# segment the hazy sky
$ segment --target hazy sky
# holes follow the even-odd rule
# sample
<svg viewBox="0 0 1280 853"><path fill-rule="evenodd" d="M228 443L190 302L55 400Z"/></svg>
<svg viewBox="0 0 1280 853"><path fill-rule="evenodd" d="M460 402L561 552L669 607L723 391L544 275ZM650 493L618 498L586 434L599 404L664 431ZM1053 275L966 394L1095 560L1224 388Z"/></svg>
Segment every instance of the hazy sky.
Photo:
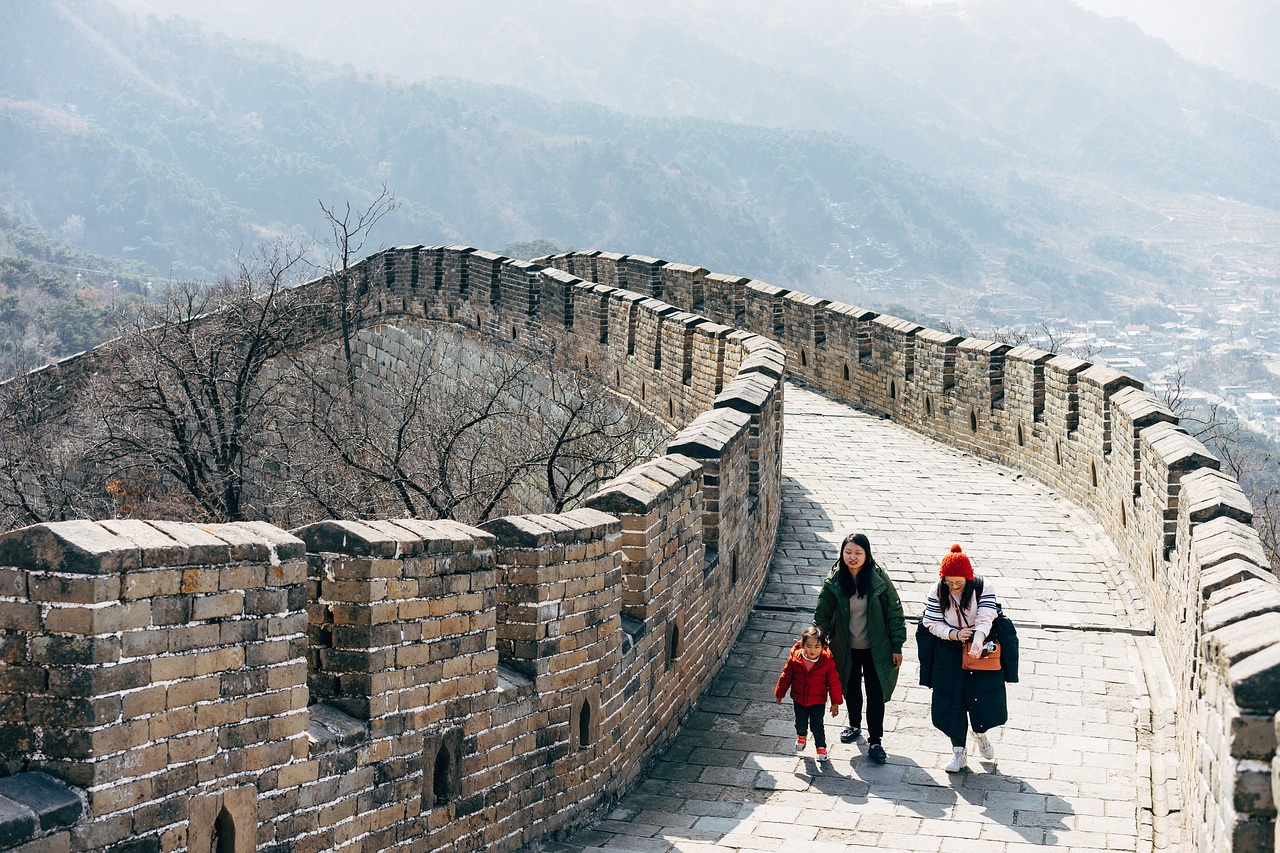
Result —
<svg viewBox="0 0 1280 853"><path fill-rule="evenodd" d="M1280 30L1280 3L1275 0L1073 0L1076 4L1105 17L1116 17L1132 21L1148 34L1163 40L1179 53L1200 64L1215 65L1240 77L1280 88L1280 51L1275 50L1274 41ZM966 4L983 0L899 0L907 5Z"/></svg>
<svg viewBox="0 0 1280 853"><path fill-rule="evenodd" d="M1216 65L1238 76L1280 88L1280 51L1275 50L1273 39L1280 30L1280 3L1275 0L1075 0L1079 5L1104 16L1128 18L1149 34L1165 41L1178 52L1201 64ZM137 11L179 15L200 20L208 27L242 37L267 38L300 50L306 50L307 26L299 23L299 13L312 22L321 19L332 21L349 14L355 27L363 23L381 26L397 19L396 9L406 0L364 0L357 14L349 0L274 0L268 4L257 0L135 0L109 0L119 6ZM963 5L987 0L896 0L904 6L948 4ZM332 49L325 58L361 67L360 56L334 56ZM726 14L734 14L735 0L726 0ZM470 8L483 7L485 0L480 0ZM271 39L264 33L280 34Z"/></svg>

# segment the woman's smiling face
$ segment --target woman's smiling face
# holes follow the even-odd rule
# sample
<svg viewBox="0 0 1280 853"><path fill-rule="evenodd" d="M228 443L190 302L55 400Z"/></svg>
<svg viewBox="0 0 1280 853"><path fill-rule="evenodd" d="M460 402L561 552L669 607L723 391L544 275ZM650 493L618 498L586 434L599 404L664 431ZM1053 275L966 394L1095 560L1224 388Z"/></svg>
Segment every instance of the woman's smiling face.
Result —
<svg viewBox="0 0 1280 853"><path fill-rule="evenodd" d="M842 550L842 559L845 564L850 570L855 572L861 569L865 562L866 558L865 550L855 542L850 541L845 543Z"/></svg>

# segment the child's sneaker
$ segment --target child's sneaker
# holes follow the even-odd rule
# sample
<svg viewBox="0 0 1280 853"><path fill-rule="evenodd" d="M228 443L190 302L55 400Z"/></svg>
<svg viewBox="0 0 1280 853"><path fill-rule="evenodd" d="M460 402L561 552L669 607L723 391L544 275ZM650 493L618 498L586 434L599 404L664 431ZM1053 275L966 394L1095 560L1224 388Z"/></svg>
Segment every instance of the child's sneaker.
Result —
<svg viewBox="0 0 1280 853"><path fill-rule="evenodd" d="M795 747L796 752L802 752L805 748L807 740L806 736L798 736L796 740Z"/></svg>
<svg viewBox="0 0 1280 853"><path fill-rule="evenodd" d="M823 747L818 747L816 751L817 753L817 760L820 762L824 762L828 760L827 750Z"/></svg>

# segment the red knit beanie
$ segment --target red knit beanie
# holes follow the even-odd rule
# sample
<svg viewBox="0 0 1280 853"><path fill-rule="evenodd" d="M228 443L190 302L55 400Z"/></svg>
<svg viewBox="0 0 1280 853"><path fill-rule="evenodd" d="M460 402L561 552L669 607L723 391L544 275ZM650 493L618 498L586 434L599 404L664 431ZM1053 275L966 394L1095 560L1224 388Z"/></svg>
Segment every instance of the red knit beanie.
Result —
<svg viewBox="0 0 1280 853"><path fill-rule="evenodd" d="M939 573L941 577L963 577L969 580L974 580L974 574L970 559L963 553L960 544L954 544L947 555L942 559Z"/></svg>

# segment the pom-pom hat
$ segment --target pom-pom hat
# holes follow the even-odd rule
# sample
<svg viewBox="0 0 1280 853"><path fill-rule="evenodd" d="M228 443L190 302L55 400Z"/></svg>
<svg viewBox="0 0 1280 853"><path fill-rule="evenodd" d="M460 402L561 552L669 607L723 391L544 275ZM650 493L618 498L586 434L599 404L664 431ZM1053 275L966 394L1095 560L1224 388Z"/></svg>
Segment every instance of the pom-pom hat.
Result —
<svg viewBox="0 0 1280 853"><path fill-rule="evenodd" d="M974 572L969 558L963 552L960 544L953 544L948 554L942 559L939 573L940 577L963 577L969 580L974 580Z"/></svg>

